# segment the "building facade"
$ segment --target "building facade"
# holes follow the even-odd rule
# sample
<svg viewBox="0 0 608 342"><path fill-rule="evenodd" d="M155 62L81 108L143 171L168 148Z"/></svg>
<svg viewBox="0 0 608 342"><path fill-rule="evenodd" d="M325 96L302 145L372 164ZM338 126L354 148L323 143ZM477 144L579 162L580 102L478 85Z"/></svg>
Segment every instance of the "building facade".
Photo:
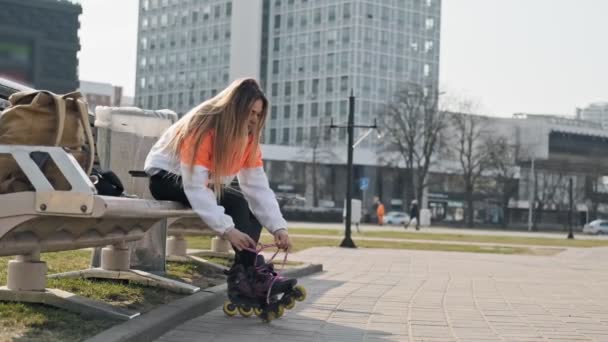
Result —
<svg viewBox="0 0 608 342"><path fill-rule="evenodd" d="M4 77L29 86L33 88L49 90L58 93L65 93L78 90L78 63L77 54L80 49L78 33L80 25L78 18L82 11L81 6L75 1L59 0L0 0L0 77Z"/></svg>
<svg viewBox="0 0 608 342"><path fill-rule="evenodd" d="M86 99L89 107L89 111L94 112L97 106L123 106L126 104L123 100L123 89L119 86L114 86L108 83L87 81L81 80L79 90Z"/></svg>
<svg viewBox="0 0 608 342"><path fill-rule="evenodd" d="M577 115L580 119L589 121L601 124L602 128L608 129L608 102L600 102L596 103L593 103L586 107L581 109L577 109Z"/></svg>
<svg viewBox="0 0 608 342"><path fill-rule="evenodd" d="M382 105L388 101L396 90L408 81L436 89L438 84L441 0L390 0L381 2L364 0L330 0L322 1L300 0L206 0L202 1L140 0L140 7L136 105L148 108L170 108L182 114L200 102L214 95L236 77L251 76L260 80L271 102L270 115L265 135L265 143L295 146L305 146L320 140L327 145L346 140L346 131L330 132L324 128L331 121L346 122L348 97L351 89L357 98L356 122L371 123ZM373 145L372 139L361 146Z"/></svg>

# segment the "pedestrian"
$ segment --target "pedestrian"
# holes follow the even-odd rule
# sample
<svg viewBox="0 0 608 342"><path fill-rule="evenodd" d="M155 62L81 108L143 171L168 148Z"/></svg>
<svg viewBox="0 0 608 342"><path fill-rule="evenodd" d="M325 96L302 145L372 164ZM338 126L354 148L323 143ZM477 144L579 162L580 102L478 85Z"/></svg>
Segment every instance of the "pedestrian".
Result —
<svg viewBox="0 0 608 342"><path fill-rule="evenodd" d="M410 208L410 217L408 223L404 227L405 229L409 228L410 224L411 224L412 220L416 220L416 230L419 230L419 214L418 201L414 199L411 203Z"/></svg>
<svg viewBox="0 0 608 342"><path fill-rule="evenodd" d="M378 223L381 227L382 226L384 221L385 209L383 203L379 200L381 199L377 199L377 206L376 211Z"/></svg>

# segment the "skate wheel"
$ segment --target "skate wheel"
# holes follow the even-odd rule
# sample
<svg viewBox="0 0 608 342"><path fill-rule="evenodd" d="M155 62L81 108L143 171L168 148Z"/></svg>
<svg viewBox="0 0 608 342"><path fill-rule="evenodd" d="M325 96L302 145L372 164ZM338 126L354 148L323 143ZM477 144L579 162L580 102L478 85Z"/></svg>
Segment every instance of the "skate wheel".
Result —
<svg viewBox="0 0 608 342"><path fill-rule="evenodd" d="M280 318L284 315L285 311L285 308L282 304L277 307L276 318Z"/></svg>
<svg viewBox="0 0 608 342"><path fill-rule="evenodd" d="M270 311L265 311L267 312L263 312L261 316L263 322L268 323L269 323L276 318L276 314L274 312Z"/></svg>
<svg viewBox="0 0 608 342"><path fill-rule="evenodd" d="M307 292L305 288L303 286L299 285L294 288L294 289L296 292L295 300L300 301L300 302L305 300L307 296Z"/></svg>
<svg viewBox="0 0 608 342"><path fill-rule="evenodd" d="M230 317L234 317L238 312L237 306L231 302L230 301L226 301L224 304L223 309L224 313L228 316Z"/></svg>
<svg viewBox="0 0 608 342"><path fill-rule="evenodd" d="M254 308L253 310L254 314L258 317L261 317L263 312L262 309L258 308Z"/></svg>
<svg viewBox="0 0 608 342"><path fill-rule="evenodd" d="M253 315L254 313L254 309L248 306L244 306L246 307L240 307L238 308L238 312L244 317L249 317Z"/></svg>
<svg viewBox="0 0 608 342"><path fill-rule="evenodd" d="M293 297L289 297L286 301L288 301L285 304L285 308L289 310L293 309L295 307L296 301Z"/></svg>

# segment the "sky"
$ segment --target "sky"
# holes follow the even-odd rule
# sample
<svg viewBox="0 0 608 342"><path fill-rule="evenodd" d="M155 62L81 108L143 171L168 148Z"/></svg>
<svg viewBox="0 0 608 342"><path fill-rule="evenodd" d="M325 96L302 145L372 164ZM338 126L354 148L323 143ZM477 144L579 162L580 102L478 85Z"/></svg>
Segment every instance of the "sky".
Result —
<svg viewBox="0 0 608 342"><path fill-rule="evenodd" d="M577 107L583 107L592 102L608 101L608 47L606 36L608 32L608 0L443 0L441 24L440 86L450 96L474 101L483 115L510 116L514 113L527 113L573 115ZM79 71L81 80L105 82L123 86L126 95L134 95L136 56L138 0L82 0L83 11L80 32L81 46Z"/></svg>

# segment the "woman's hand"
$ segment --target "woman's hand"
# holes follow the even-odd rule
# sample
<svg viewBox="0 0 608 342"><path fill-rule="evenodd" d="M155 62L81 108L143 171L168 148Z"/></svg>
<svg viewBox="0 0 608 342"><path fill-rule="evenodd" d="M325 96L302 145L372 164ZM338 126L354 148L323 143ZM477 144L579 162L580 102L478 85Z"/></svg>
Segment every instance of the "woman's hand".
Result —
<svg viewBox="0 0 608 342"><path fill-rule="evenodd" d="M275 239L275 242L278 248L288 251L292 249L292 244L289 237L286 229L281 229L277 231L276 231L274 235Z"/></svg>
<svg viewBox="0 0 608 342"><path fill-rule="evenodd" d="M239 251L247 248L256 249L256 244L252 238L236 229L237 228L233 228L228 230L224 237L229 240L232 245Z"/></svg>

